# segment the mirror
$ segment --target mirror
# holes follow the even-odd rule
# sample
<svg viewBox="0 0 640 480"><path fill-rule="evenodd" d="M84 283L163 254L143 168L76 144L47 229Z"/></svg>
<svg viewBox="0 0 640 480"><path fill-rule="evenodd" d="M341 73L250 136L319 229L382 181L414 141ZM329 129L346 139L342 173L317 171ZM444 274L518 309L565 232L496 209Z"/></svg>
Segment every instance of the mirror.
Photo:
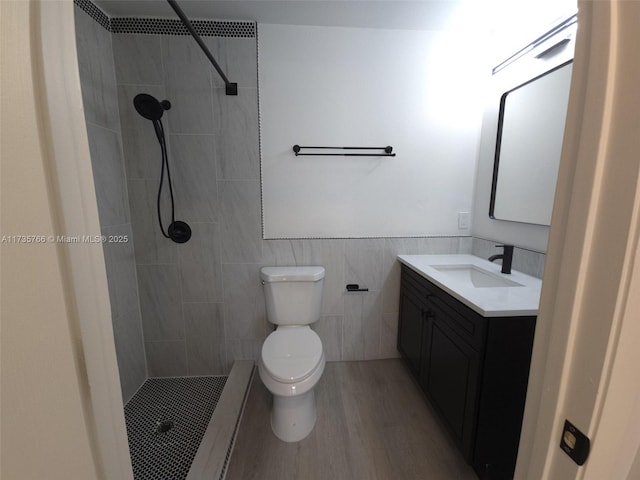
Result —
<svg viewBox="0 0 640 480"><path fill-rule="evenodd" d="M542 225L550 225L558 168L561 152L569 94L572 66L569 61L503 94L501 98L489 216L494 219Z"/></svg>

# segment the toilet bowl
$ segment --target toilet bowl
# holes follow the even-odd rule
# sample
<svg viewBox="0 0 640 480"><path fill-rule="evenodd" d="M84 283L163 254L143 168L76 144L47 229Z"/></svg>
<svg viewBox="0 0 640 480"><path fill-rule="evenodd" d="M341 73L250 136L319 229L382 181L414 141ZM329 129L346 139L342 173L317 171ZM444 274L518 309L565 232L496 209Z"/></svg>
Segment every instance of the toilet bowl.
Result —
<svg viewBox="0 0 640 480"><path fill-rule="evenodd" d="M259 366L259 375L264 385L273 395L273 405L271 413L271 424L274 435L286 442L295 442L303 439L311 432L315 424L316 416L314 389L324 370L325 358L321 342L316 333L307 326L281 326L271 333L263 345Z"/></svg>
<svg viewBox="0 0 640 480"><path fill-rule="evenodd" d="M323 267L263 267L261 271L261 278L264 286L268 320L278 326L267 338L262 347L258 368L260 377L264 385L273 395L273 406L271 412L271 429L277 437L286 442L294 442L302 440L313 430L316 419L314 388L324 371L325 359L321 339L308 325L319 319L321 294L324 271Z"/></svg>

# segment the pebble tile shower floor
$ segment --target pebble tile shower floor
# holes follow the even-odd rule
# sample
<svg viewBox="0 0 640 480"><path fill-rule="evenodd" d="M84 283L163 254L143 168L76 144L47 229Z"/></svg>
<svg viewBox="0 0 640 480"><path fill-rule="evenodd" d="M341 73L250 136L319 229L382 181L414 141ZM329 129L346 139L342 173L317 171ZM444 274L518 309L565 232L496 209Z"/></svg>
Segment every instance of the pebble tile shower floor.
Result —
<svg viewBox="0 0 640 480"><path fill-rule="evenodd" d="M134 476L135 480L181 480L185 479L211 417L227 380L227 376L205 376L199 377L149 378L125 406L125 417Z"/></svg>

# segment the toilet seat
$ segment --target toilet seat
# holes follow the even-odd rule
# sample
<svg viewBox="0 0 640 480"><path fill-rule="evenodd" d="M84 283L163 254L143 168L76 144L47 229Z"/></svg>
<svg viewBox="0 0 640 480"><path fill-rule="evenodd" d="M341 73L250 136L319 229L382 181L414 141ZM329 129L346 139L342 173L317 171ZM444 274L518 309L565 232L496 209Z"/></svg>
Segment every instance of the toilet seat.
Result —
<svg viewBox="0 0 640 480"><path fill-rule="evenodd" d="M273 379L283 383L294 383L302 381L314 373L321 361L323 353L321 340L317 334L307 326L297 326L295 327L280 327L270 334L265 341L262 348L262 364L267 372Z"/></svg>

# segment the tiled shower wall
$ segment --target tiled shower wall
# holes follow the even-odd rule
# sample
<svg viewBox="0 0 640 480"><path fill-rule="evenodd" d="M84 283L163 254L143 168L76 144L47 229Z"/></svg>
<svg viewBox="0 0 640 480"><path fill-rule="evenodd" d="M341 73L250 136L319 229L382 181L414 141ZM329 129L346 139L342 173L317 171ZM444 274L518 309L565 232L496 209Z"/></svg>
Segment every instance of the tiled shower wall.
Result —
<svg viewBox="0 0 640 480"><path fill-rule="evenodd" d="M121 138L121 130L117 102L116 81L111 34L76 6L75 17L78 56L86 124L90 146L90 151L102 234L109 238L128 241L103 243L110 297L114 337L121 383L121 389L124 403L131 397L147 377L132 234Z"/></svg>
<svg viewBox="0 0 640 480"><path fill-rule="evenodd" d="M140 345L139 354L145 351L149 376L227 374L235 359L255 359L272 327L266 320L259 270L262 265L324 265L326 272L321 320L313 326L322 338L327 360L353 360L397 357L396 342L400 269L395 255L479 252L482 257L489 246L468 237L287 240L262 240L261 215L256 37L203 37L231 81L239 83L239 96L225 96L223 84L191 37L165 34L132 34L116 33L112 36L118 98L97 106L110 113L119 104L125 163L122 179L126 177L144 333L144 348ZM160 152L151 123L138 115L133 108L132 98L141 91L172 102L172 108L162 117L167 134L176 199L176 218L191 223L193 238L181 246L163 238L158 229L155 205L160 166ZM356 283L369 288L369 292L345 293L346 283Z"/></svg>
<svg viewBox="0 0 640 480"><path fill-rule="evenodd" d="M136 255L147 361L150 376L195 375L228 373L233 359L247 356L238 346L243 338L264 333L264 319L260 312L246 311L247 298L242 298L238 308L234 300L247 289L242 283L252 262L259 262L261 251L256 50L255 37L203 37L225 73L239 86L238 96L226 96L223 83L193 39L188 36L148 34L113 34L113 40L126 167ZM176 218L190 223L193 235L189 242L178 245L163 237L157 223L156 198L160 173L160 151L151 122L138 115L133 106L133 97L142 92L171 101L172 107L163 117L167 137L176 208ZM170 209L165 201L165 229ZM239 319L235 312L239 307L244 313Z"/></svg>

